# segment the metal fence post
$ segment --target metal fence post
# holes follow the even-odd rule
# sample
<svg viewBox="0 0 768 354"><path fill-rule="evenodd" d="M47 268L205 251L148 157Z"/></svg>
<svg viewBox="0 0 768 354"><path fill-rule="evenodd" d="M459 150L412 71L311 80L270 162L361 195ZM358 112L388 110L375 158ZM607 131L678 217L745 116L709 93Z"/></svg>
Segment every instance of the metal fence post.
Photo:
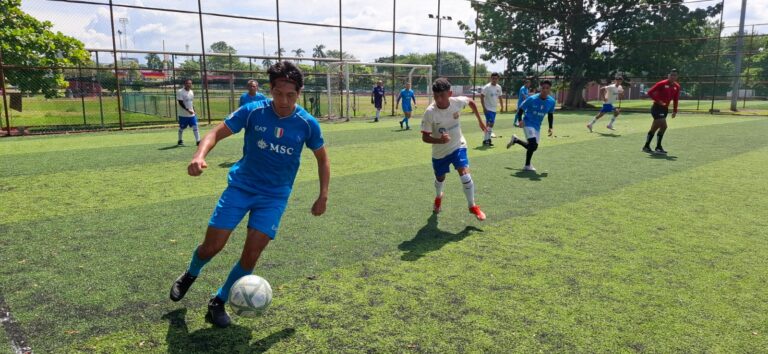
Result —
<svg viewBox="0 0 768 354"><path fill-rule="evenodd" d="M82 84L83 82L82 68L81 64L78 64L78 90L80 95L83 120L83 126L87 125L87 120L86 118L84 97Z"/></svg>
<svg viewBox="0 0 768 354"><path fill-rule="evenodd" d="M114 61L114 70L115 84L117 96L117 105L119 125L119 129L123 131L124 127L122 113L121 90L118 70L119 70L118 60L117 55L117 48L115 38L114 16L113 13L113 1L111 0L109 2L110 15L110 19L112 36L112 50Z"/></svg>
<svg viewBox="0 0 768 354"><path fill-rule="evenodd" d="M198 8L199 22L201 41L201 50L202 54L201 57L202 62L201 69L203 73L203 81L204 99L207 103L205 106L205 108L207 115L208 124L211 124L210 100L209 93L208 81L207 76L207 66L205 52L205 44L204 37L202 13L201 0L198 0Z"/></svg>
<svg viewBox="0 0 768 354"><path fill-rule="evenodd" d="M0 90L2 90L3 104L5 117L6 127L8 135L10 135L10 123L9 118L8 103L6 93L6 88L4 78L4 68L2 48L0 46Z"/></svg>
<svg viewBox="0 0 768 354"><path fill-rule="evenodd" d="M393 0L393 16L392 39L392 64L396 64L396 4L397 0ZM395 116L395 108L396 72L396 67L392 67L392 77L391 98L391 116Z"/></svg>
<svg viewBox="0 0 768 354"><path fill-rule="evenodd" d="M722 34L724 26L723 20L724 8L724 0L722 0L721 5L721 16L719 26L719 31L717 51L714 76L713 80L712 93L711 103L710 114L714 114L715 94L717 83L718 76L721 45Z"/></svg>
<svg viewBox="0 0 768 354"><path fill-rule="evenodd" d="M99 79L98 82L99 85L98 90L99 105L100 113L100 119L102 130L104 127L104 115L103 110L102 91L101 82ZM101 65L100 67L99 60L99 52L95 50L96 62L97 69L96 72L96 78L100 77L99 76Z"/></svg>

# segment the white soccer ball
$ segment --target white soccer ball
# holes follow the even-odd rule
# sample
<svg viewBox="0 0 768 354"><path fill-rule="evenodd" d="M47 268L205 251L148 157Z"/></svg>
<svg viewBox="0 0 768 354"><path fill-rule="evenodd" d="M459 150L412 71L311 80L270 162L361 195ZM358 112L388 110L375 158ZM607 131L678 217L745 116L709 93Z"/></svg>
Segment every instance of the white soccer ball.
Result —
<svg viewBox="0 0 768 354"><path fill-rule="evenodd" d="M268 307L272 300L272 289L269 283L263 278L256 275L247 275L237 280L231 288L228 302L234 313L238 315L247 317L261 315Z"/></svg>

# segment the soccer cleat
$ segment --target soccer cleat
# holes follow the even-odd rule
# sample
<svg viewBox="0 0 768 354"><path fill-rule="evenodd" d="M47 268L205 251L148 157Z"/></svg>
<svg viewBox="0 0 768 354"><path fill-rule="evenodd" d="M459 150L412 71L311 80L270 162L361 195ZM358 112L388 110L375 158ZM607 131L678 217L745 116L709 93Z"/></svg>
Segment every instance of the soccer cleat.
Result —
<svg viewBox="0 0 768 354"><path fill-rule="evenodd" d="M493 141L489 139L488 141L488 145L489 147L493 147L495 145L491 142Z"/></svg>
<svg viewBox="0 0 768 354"><path fill-rule="evenodd" d="M488 146L489 144L489 140L483 140L482 145L484 146Z"/></svg>
<svg viewBox="0 0 768 354"><path fill-rule="evenodd" d="M184 140L178 140L177 145L182 146L184 144L183 141Z"/></svg>
<svg viewBox="0 0 768 354"><path fill-rule="evenodd" d="M407 126L406 125L405 130L410 130L410 128L411 127Z"/></svg>
<svg viewBox="0 0 768 354"><path fill-rule="evenodd" d="M223 328L228 327L231 323L230 317L226 311L225 307L225 303L216 296L215 296L208 302L208 311L206 315L206 320L218 327Z"/></svg>
<svg viewBox="0 0 768 354"><path fill-rule="evenodd" d="M433 212L436 214L440 213L442 209L441 208L441 204L442 198L444 194L442 192L440 196L435 198L434 203Z"/></svg>
<svg viewBox="0 0 768 354"><path fill-rule="evenodd" d="M644 146L642 149L643 152L648 153L653 153L652 149L648 146Z"/></svg>
<svg viewBox="0 0 768 354"><path fill-rule="evenodd" d="M523 169L525 171L536 171L536 168L532 165L525 165Z"/></svg>
<svg viewBox="0 0 768 354"><path fill-rule="evenodd" d="M613 131L614 130L615 130L613 126L610 124L606 126L606 128Z"/></svg>
<svg viewBox="0 0 768 354"><path fill-rule="evenodd" d="M399 123L402 130L404 128L403 123L403 121L400 121Z"/></svg>
<svg viewBox="0 0 768 354"><path fill-rule="evenodd" d="M197 277L189 274L190 273L186 271L176 279L171 288L170 293L170 299L175 302L180 301L185 295L188 290L195 281Z"/></svg>
<svg viewBox="0 0 768 354"><path fill-rule="evenodd" d="M483 221L486 219L486 215L485 214L480 208L478 205L475 205L471 207L470 206L469 211L470 213L476 216L476 217L479 221Z"/></svg>
<svg viewBox="0 0 768 354"><path fill-rule="evenodd" d="M660 146L659 146L655 149L654 153L659 154L665 155L668 153Z"/></svg>
<svg viewBox="0 0 768 354"><path fill-rule="evenodd" d="M512 138L511 138L509 143L506 146L507 149L511 148L512 146L520 140L517 136L513 134Z"/></svg>
<svg viewBox="0 0 768 354"><path fill-rule="evenodd" d="M586 126L588 129L591 134L593 132L592 125L593 124L587 124Z"/></svg>

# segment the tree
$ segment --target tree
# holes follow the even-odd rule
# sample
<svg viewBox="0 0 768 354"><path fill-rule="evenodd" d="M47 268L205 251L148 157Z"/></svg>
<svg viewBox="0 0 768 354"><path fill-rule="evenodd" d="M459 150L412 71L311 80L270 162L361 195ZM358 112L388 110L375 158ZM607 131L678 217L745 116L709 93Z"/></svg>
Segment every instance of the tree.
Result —
<svg viewBox="0 0 768 354"><path fill-rule="evenodd" d="M49 67L74 66L88 63L90 55L84 48L83 43L71 37L66 36L60 32L51 32L53 24L48 21L40 21L20 10L21 0L0 0L0 46L4 64L11 65ZM5 72L7 84L17 86L19 90L25 93L36 93L41 92L47 97L56 97L59 87L63 87L66 83L60 69L48 69L46 70L10 70Z"/></svg>
<svg viewBox="0 0 768 354"><path fill-rule="evenodd" d="M282 47L278 49L274 54L277 56L281 57L285 54L286 50Z"/></svg>
<svg viewBox="0 0 768 354"><path fill-rule="evenodd" d="M335 59L338 58L342 58L345 60L352 59L356 59L354 55L350 53L346 52L341 53L337 50L329 50L325 52L326 57Z"/></svg>
<svg viewBox="0 0 768 354"><path fill-rule="evenodd" d="M247 70L247 66L245 63L241 62L239 58L233 56L237 54L237 50L233 47L229 45L224 41L218 41L210 45L210 51L217 54L229 54L229 56L210 56L206 58L207 69L210 71L224 71L232 69L233 70Z"/></svg>
<svg viewBox="0 0 768 354"><path fill-rule="evenodd" d="M547 2L532 0L498 0L485 2L473 2L472 7L478 11L477 33L465 23L459 22L460 29L464 30L469 44L476 43L487 52L482 58L493 62L500 59L507 59L511 70L521 66L527 72L538 65L564 77L569 89L564 103L565 107L582 107L586 105L581 93L588 82L605 77L612 71L657 72L659 64L672 57L682 57L675 46L663 51L650 51L637 43L662 38L696 37L704 32L708 19L722 11L720 4L702 9L691 10L679 0L651 0L640 2L632 0L555 0ZM610 42L616 51L602 50ZM653 53L653 60L648 60L649 53Z"/></svg>
<svg viewBox="0 0 768 354"><path fill-rule="evenodd" d="M200 77L201 67L200 62L193 59L189 59L184 61L180 66L178 77L180 76L181 79L199 79Z"/></svg>
<svg viewBox="0 0 768 354"><path fill-rule="evenodd" d="M145 57L146 61L146 65L148 69L153 69L158 70L163 69L163 62L157 54L151 53L152 54L147 54Z"/></svg>
<svg viewBox="0 0 768 354"><path fill-rule="evenodd" d="M292 50L292 51L297 58L301 58L305 52L303 49L299 48L298 49ZM300 60L296 60L300 63L302 61Z"/></svg>
<svg viewBox="0 0 768 354"><path fill-rule="evenodd" d="M272 59L266 58L262 60L262 65L267 69L273 65Z"/></svg>

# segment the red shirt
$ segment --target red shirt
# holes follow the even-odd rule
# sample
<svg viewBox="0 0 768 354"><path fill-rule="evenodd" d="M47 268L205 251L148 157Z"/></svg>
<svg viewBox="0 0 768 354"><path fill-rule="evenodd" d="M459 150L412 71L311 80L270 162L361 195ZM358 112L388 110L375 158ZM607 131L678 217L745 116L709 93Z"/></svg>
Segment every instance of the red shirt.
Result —
<svg viewBox="0 0 768 354"><path fill-rule="evenodd" d="M669 106L670 101L674 101L674 105L673 112L676 113L678 109L678 102L681 88L679 83L670 84L668 78L667 80L663 80L655 84L647 93L649 97L658 103L663 103L664 106Z"/></svg>

